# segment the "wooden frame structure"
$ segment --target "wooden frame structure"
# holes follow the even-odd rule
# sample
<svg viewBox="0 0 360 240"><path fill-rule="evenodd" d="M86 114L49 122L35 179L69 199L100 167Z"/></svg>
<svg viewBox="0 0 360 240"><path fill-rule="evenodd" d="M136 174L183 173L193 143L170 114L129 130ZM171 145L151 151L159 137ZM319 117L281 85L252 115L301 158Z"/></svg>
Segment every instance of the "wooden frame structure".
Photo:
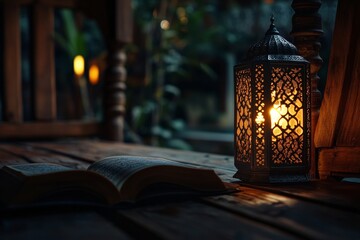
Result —
<svg viewBox="0 0 360 240"><path fill-rule="evenodd" d="M311 174L313 178L326 178L330 176L360 176L360 125L358 124L360 113L359 103L360 99L360 53L359 49L360 35L358 30L360 26L360 20L356 15L360 10L360 4L349 0L339 1L338 5L327 79L323 99L321 101L321 94L317 88L319 78L317 74L323 62L319 54L320 46L320 38L322 34L321 17L318 12L321 5L321 0L312 0L308 1L294 0L292 6L294 10L292 35L299 52L311 63L312 105L312 155Z"/></svg>
<svg viewBox="0 0 360 240"><path fill-rule="evenodd" d="M50 138L66 136L87 136L101 133L105 138L113 140L123 140L123 117L125 110L125 87L126 71L124 67L126 58L123 48L125 44L131 41L132 31L131 0L86 1L70 0L61 1L55 0L6 0L2 2L4 19L4 90L4 113L5 122L0 123L0 139L18 138ZM107 70L105 79L104 96L104 120L103 124L95 122L71 121L59 122L56 115L56 97L54 43L52 37L54 26L54 8L74 8L97 20L104 34L108 48ZM32 11L31 27L33 32L32 46L33 50L33 68L32 76L34 83L34 122L24 122L23 117L21 73L21 53L20 12L21 6L30 6Z"/></svg>
<svg viewBox="0 0 360 240"><path fill-rule="evenodd" d="M327 80L322 103L320 110L320 114L314 138L315 146L318 151L318 170L321 178L329 176L360 176L360 104L360 36L359 32L360 26L360 19L357 15L360 11L360 2L347 0L338 1L338 6L332 44Z"/></svg>

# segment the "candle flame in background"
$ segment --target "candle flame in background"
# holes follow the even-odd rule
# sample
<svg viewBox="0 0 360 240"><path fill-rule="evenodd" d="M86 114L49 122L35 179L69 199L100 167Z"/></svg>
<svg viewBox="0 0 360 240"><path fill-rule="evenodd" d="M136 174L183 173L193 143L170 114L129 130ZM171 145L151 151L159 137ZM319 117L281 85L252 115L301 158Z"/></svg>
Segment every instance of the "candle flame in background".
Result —
<svg viewBox="0 0 360 240"><path fill-rule="evenodd" d="M89 73L89 80L92 85L96 85L99 81L99 77L100 73L99 67L95 64L93 64L90 66Z"/></svg>
<svg viewBox="0 0 360 240"><path fill-rule="evenodd" d="M79 55L75 56L75 57L73 61L73 65L74 71L76 75L76 76L80 77L84 74L85 62L84 57L80 55Z"/></svg>

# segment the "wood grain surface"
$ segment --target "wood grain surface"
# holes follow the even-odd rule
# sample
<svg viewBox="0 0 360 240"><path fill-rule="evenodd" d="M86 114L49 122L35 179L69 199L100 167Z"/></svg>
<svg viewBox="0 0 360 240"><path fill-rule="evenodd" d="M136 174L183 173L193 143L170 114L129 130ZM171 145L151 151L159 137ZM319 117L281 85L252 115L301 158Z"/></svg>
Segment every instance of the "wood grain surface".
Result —
<svg viewBox="0 0 360 240"><path fill-rule="evenodd" d="M141 239L148 237L159 239L197 239L201 238L214 239L350 239L358 239L360 235L360 208L357 204L360 200L360 184L331 181L315 181L307 183L295 184L257 185L243 183L231 177L235 172L232 157L212 154L156 148L130 144L109 142L96 140L64 140L56 142L17 142L0 144L0 166L12 163L45 162L57 163L78 169L84 169L93 162L112 155L133 155L161 157L191 165L195 167L212 168L216 171L227 185L239 190L232 194L192 199L183 199L167 200L138 205L98 208L82 206L79 214L79 208L68 206L49 207L42 210L27 209L27 211L19 210L15 214L8 211L0 221L0 236L13 236L15 240L26 233L36 235L41 233L32 222L40 224L43 220L48 228L43 234L47 236L55 236L49 232L60 226L61 234L65 234L69 231L74 231L73 225L68 225L67 221L76 225L78 221L85 221L91 226L98 226L98 230L85 228L76 230L75 236L86 236L93 231L98 235L104 229L109 229L105 234ZM28 227L17 233L10 230L19 225ZM64 211L69 214L64 217ZM25 221L26 217L30 222Z"/></svg>

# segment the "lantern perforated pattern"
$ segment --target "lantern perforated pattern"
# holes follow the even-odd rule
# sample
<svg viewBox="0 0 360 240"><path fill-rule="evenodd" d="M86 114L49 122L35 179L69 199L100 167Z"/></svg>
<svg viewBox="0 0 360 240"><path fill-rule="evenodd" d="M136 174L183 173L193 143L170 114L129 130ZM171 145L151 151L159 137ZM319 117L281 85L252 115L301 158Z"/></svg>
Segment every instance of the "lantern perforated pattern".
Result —
<svg viewBox="0 0 360 240"><path fill-rule="evenodd" d="M255 150L256 167L260 167L265 165L265 128L265 123L264 116L265 106L264 97L265 93L264 84L264 67L261 63L260 65L256 65L255 72L255 99L254 103L256 111L256 120L255 118L256 126L256 131L255 146L256 152Z"/></svg>
<svg viewBox="0 0 360 240"><path fill-rule="evenodd" d="M272 140L272 163L276 165L297 164L302 164L304 145L303 134L304 130L303 103L303 86L302 82L303 74L303 69L300 65L299 67L272 67L271 82L271 101L273 108L271 113L272 117L271 136Z"/></svg>
<svg viewBox="0 0 360 240"><path fill-rule="evenodd" d="M251 156L252 152L251 144L252 140L251 121L251 82L250 69L244 69L236 71L236 94L235 92L237 109L236 112L236 124L237 122L236 131L236 135L237 155L237 161L244 163L250 163Z"/></svg>

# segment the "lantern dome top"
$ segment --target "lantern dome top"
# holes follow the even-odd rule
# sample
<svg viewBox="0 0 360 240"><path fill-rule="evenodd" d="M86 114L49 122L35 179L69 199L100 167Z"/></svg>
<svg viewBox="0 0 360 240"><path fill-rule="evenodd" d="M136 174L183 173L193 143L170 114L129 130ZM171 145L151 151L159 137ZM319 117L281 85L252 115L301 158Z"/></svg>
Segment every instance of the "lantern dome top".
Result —
<svg viewBox="0 0 360 240"><path fill-rule="evenodd" d="M281 36L279 32L276 28L274 22L274 16L272 16L270 20L271 22L270 26L266 33L264 38L249 48L251 49L248 50L246 58L251 59L258 56L265 55L298 55L298 52L296 47L291 43Z"/></svg>

